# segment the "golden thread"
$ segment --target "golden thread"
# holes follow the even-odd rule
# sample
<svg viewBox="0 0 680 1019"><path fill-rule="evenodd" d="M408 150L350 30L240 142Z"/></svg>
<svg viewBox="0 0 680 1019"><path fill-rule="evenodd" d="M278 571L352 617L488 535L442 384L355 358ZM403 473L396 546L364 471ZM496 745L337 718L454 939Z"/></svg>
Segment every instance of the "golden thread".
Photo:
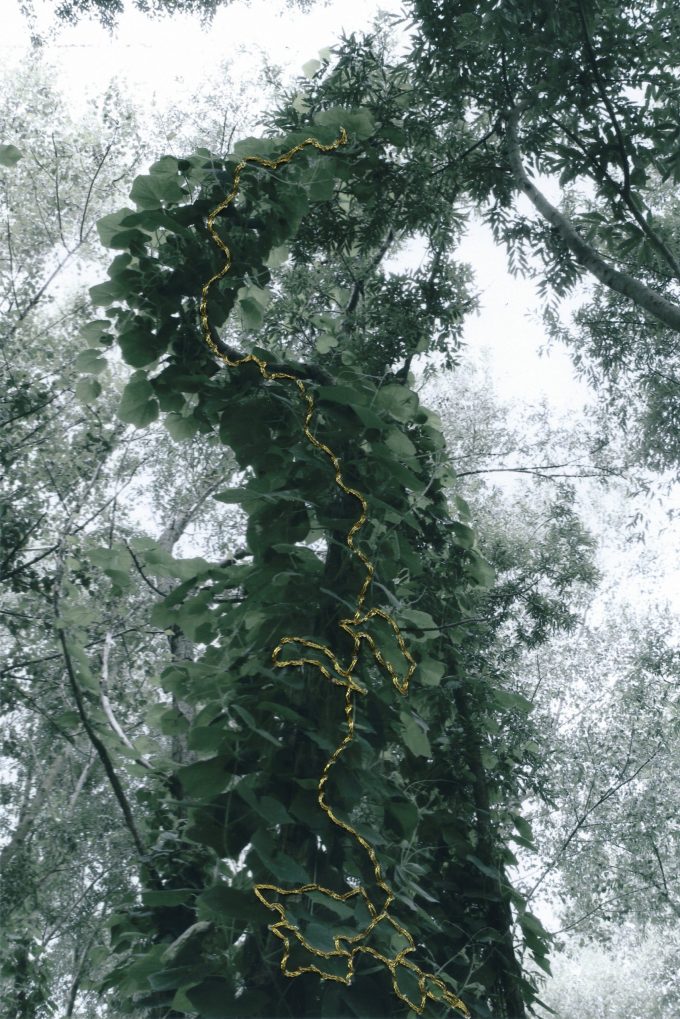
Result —
<svg viewBox="0 0 680 1019"><path fill-rule="evenodd" d="M346 495L354 497L361 506L360 515L347 534L346 543L352 554L360 560L367 571L358 594L354 617L340 620L338 626L353 639L351 664L344 668L331 650L324 645L299 637L283 636L271 655L276 668L309 665L315 666L331 683L345 687L346 734L324 766L318 785L318 803L332 823L352 836L370 858L377 884L385 894L385 902L379 912L362 885L342 894L313 883L286 890L272 884L256 884L253 890L260 902L270 910L279 914L280 919L268 928L285 944L280 966L283 975L294 977L313 971L323 979L350 985L353 979L355 956L360 952L370 955L388 967L396 995L416 1013L422 1014L428 1000L444 1002L470 1016L467 1006L434 974L427 973L406 957L416 949L412 935L387 912L395 897L385 880L374 849L351 825L337 817L325 799L324 790L331 769L354 738L354 693L366 695L367 691L352 676L359 660L362 639L368 644L376 662L386 670L399 693L406 694L416 665L393 618L378 607L364 611L365 600L375 567L362 550L355 546L354 538L367 521L368 506L363 494L345 484L339 459L330 448L315 437L310 429L315 403L303 381L288 372L270 372L265 361L252 353L233 361L218 348L212 337L207 310L209 289L227 274L232 264L231 253L214 228L215 218L228 207L238 194L242 170L251 162L272 170L289 162L295 154L310 145L326 154L347 143L347 132L341 127L339 139L326 146L314 138L307 138L273 161L256 155L245 157L235 168L231 192L208 214L207 225L210 235L225 257L225 264L201 287L200 316L204 341L215 356L229 367L234 368L250 362L255 364L266 381L283 380L293 383L306 406L303 430L308 441L325 454L335 471L335 483ZM297 925L290 920L282 903L269 901L264 891L286 897L315 891L341 903L361 896L371 918L365 928L354 935L340 934L333 937L334 950L326 951L310 945ZM386 622L393 632L408 668L402 680L392 665L380 652L372 636L359 627L376 617ZM286 966L291 952L291 935L312 954L323 959L344 958L348 961L346 976L327 972L313 963L290 971ZM390 958L364 942L373 929L383 922L388 923L408 944ZM420 1002L413 1002L399 987L396 972L399 964L416 975L420 996ZM330 662L335 675L318 658L302 657L281 661L280 654L286 644L297 644L320 653ZM442 995L436 995L428 984L434 986Z"/></svg>

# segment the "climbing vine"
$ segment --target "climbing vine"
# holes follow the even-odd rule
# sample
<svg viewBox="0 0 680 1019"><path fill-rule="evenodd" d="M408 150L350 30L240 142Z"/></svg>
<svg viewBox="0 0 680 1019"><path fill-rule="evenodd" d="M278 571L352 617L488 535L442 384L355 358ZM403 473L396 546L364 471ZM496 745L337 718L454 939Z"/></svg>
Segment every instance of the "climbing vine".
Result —
<svg viewBox="0 0 680 1019"><path fill-rule="evenodd" d="M530 845L526 822L494 798L492 743L500 715L526 716L528 703L499 689L497 678L485 672L474 608L476 594L493 582L493 572L478 550L464 501L446 495L455 481L436 416L424 409L383 342L382 371L367 373L358 352L369 340L359 329L360 288L337 292L303 324L305 335L269 349L258 340L286 302L285 281L302 266L294 250L303 229L317 233L318 257L350 256L371 280L387 241L377 236L372 253L327 227L338 208L359 223L371 200L360 167L383 144L370 108L325 108L314 115L314 132L324 153L308 144L309 130L274 139L245 139L226 160L201 149L186 159L165 156L134 182L134 205L99 222L101 241L120 252L90 296L106 313L85 330L92 357L115 342L132 369L118 412L122 421L143 429L160 417L176 441L226 445L233 451L241 479L214 497L246 514L246 544L219 563L174 560L149 543L103 552L100 560L110 573L161 568L178 583L153 611L153 624L191 639L199 652L191 659L175 657L158 678L164 695L148 714L149 729L187 748L180 762L160 750L139 795L145 806L140 896L110 921L115 962L105 984L121 1006L143 1007L155 1015L403 1015L405 1004L420 1012L428 999L446 1015L452 1005L483 1018L495 996L535 998L535 985L521 973L512 943L512 904L535 960L545 965L545 933L505 876L508 819L516 818L515 838ZM461 296L459 278L440 276L440 295ZM235 176L247 161L260 164L239 194ZM286 658L289 646L314 649L323 658ZM330 150L342 127L350 140L343 155ZM416 948L422 970L406 957ZM373 606L363 609L370 583Z"/></svg>

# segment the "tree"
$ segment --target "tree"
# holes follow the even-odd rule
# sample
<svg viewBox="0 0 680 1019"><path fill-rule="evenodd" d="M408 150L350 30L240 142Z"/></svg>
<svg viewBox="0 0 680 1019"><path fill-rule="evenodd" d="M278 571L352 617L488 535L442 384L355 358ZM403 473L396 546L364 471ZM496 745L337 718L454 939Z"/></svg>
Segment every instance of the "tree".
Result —
<svg viewBox="0 0 680 1019"><path fill-rule="evenodd" d="M283 677L268 663L276 636L299 632L296 605L310 607L305 639L340 653L334 631L361 585L361 572L343 550L354 517L346 496L326 496L323 474L301 430L297 392L287 395L252 360L238 371L221 372L201 338L197 303L202 281L225 278L213 304L209 347L232 362L242 361L232 317L239 315L253 353L295 386L309 386L321 408L315 435L339 454L348 484L367 494L371 522L365 547L380 566L374 578L375 608L392 613L414 643L423 678L406 708L394 708L389 681L369 662L364 663L379 704L369 708L334 787L334 806L381 854L404 885L398 901L410 911L416 942L479 1016L495 1007L518 1017L535 994L516 961L512 930L515 907L522 936L538 963L546 966L544 932L505 877L511 837L530 844L516 803L522 799L522 761L534 752L530 739L512 754L495 755L500 713L519 719L531 709L527 699L506 689L498 663L479 652L494 632L494 615L480 628L475 594L493 575L477 551L464 502L449 519L443 485L451 482L440 432L408 384L408 363L418 350L440 349L451 361L460 320L461 274L447 264L437 230L442 193L429 204L419 175L387 149L407 141L390 126L402 90L368 41L351 40L324 82L314 82L303 99L297 92L272 118L285 138L247 139L227 161L202 150L183 160L164 158L132 187L137 206L108 219L110 246L123 250L92 297L106 308L128 363L138 368L125 389L120 413L142 428L163 410L231 446L245 475L240 486L218 496L248 513L247 554L242 565L208 569L198 596L186 585L156 620L191 627L206 652L192 664L164 670L164 687L193 708L187 740L200 759L180 769L159 813L157 847L172 839L173 857L153 856L154 884L145 886L142 912L134 910L114 929L114 947L123 958L108 980L147 1008L214 1014L228 1006L271 1014L385 1011L387 990L385 968L357 966L357 980L339 996L333 983L281 979L281 948L267 930L267 915L248 894L253 886L312 884L338 890L346 873L372 887L377 877L315 807L314 788L338 736L330 699L317 715L318 678L310 661L301 679ZM203 222L230 189L235 159L256 154L271 160L310 135L299 129L300 111L315 109L313 131L328 145L345 124L355 139L346 154L300 157L286 166L286 189L277 174L251 175L237 203L222 204L232 269L226 276ZM382 278L379 264L396 237L392 217L412 230L426 228L437 245L423 277L397 289ZM305 935L292 964L305 968L328 952L337 920L361 928L360 914L330 909L323 897L312 911L299 904L295 922ZM399 683L400 653L389 630L374 623L380 666ZM419 1008L421 996L403 965L397 974L399 992ZM383 825L406 840L399 853L379 834ZM427 873L440 875L438 901L420 883ZM345 89L363 80L363 92L348 104ZM273 300L262 291L278 267ZM129 340L132 308L142 321ZM382 957L398 950L377 940ZM417 315L411 308L418 289L423 295ZM415 589L427 570L429 591ZM371 167L375 185L366 188L366 166ZM431 740L447 752L440 764ZM548 608L533 602L535 621ZM226 588L234 593L226 602L215 596ZM364 442L358 457L352 439Z"/></svg>
<svg viewBox="0 0 680 1019"><path fill-rule="evenodd" d="M536 662L546 679L541 698L552 717L549 768L553 783L549 799L560 801L560 817L546 815L547 806L536 812L546 863L536 882L536 888L557 870L563 903L562 923L606 941L617 927L633 918L641 925L657 924L672 930L677 923L677 829L672 774L678 746L678 731L674 708L678 656L676 624L668 611L638 615L620 608L615 622L613 612L605 624L580 627L566 646L536 652Z"/></svg>
<svg viewBox="0 0 680 1019"><path fill-rule="evenodd" d="M442 133L445 160L440 172L457 180L460 190L480 206L498 241L506 245L513 270L538 277L543 294L553 302L568 293L580 279L595 278L601 285L595 304L581 315L580 350L591 354L599 376L616 385L622 364L647 362L647 371L627 370L626 379L636 384L651 463L674 466L676 425L670 406L676 391L675 336L680 328L680 254L673 225L678 211L668 184L680 178L677 142L678 60L675 4L655 1L631 8L599 0L594 5L575 0L560 4L468 2L464 0L412 0L416 29L411 57L414 87L430 108L447 110L449 124L464 115L469 142L460 153ZM548 200L537 175L558 176L563 198L561 210ZM527 215L517 199L527 197L535 215ZM554 305L548 312L549 323L556 321ZM541 261L529 259L529 252L538 252Z"/></svg>

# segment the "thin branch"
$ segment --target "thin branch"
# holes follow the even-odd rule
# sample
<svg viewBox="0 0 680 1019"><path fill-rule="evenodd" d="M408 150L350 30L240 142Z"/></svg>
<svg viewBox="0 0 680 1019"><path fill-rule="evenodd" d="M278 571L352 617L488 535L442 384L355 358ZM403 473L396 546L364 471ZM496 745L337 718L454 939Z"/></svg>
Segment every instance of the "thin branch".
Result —
<svg viewBox="0 0 680 1019"><path fill-rule="evenodd" d="M153 583L147 576L129 543L125 539L124 543L133 561L133 563L137 570L143 580L152 591L162 597L165 597L164 592Z"/></svg>
<svg viewBox="0 0 680 1019"><path fill-rule="evenodd" d="M107 146L102 157L97 166L89 186L84 205L79 228L79 242L82 244L86 238L83 233L86 216L94 185L113 144L112 140Z"/></svg>
<svg viewBox="0 0 680 1019"><path fill-rule="evenodd" d="M613 796L623 787L631 782L658 754L662 748L658 747L630 776L609 787L596 801L583 812L564 841L559 851L540 876L526 897L527 902L532 898L538 888L545 878L557 865L562 855L582 827L587 818L605 802Z"/></svg>
<svg viewBox="0 0 680 1019"><path fill-rule="evenodd" d="M138 752L125 733L115 716L109 697L109 675L110 653L113 641L110 629L106 634L104 641L104 646L102 654L102 665L99 684L100 692L100 703L111 728L121 741L134 755L134 760L147 770L154 772L155 770Z"/></svg>
<svg viewBox="0 0 680 1019"><path fill-rule="evenodd" d="M145 855L145 847L135 822L131 808L105 745L96 733L85 709L85 704L71 656L65 631L59 624L59 609L58 596L55 595L55 614L57 618L56 632L62 648L69 683L80 719L90 741L101 761L115 797L118 803L138 854L140 857Z"/></svg>
<svg viewBox="0 0 680 1019"><path fill-rule="evenodd" d="M605 106L611 122L614 129L620 156L621 167L624 179L623 194L630 197L630 167L624 139L615 111L607 93L604 82L597 65L597 61L582 5L582 0L578 0L578 9L584 35L586 54L593 71L597 87Z"/></svg>
<svg viewBox="0 0 680 1019"><path fill-rule="evenodd" d="M59 156L53 131L51 136L55 159L55 194L59 234L63 245L66 249L67 245L64 237L61 210L61 204L59 190Z"/></svg>
<svg viewBox="0 0 680 1019"><path fill-rule="evenodd" d="M577 135L555 117L548 116L557 125L583 153L589 163L595 167L612 186L633 216L640 229L669 265L673 272L672 276L657 270L651 269L655 274L668 281L675 279L680 279L680 266L670 250L665 243L648 224L638 208L631 194L609 173L606 163L598 161Z"/></svg>

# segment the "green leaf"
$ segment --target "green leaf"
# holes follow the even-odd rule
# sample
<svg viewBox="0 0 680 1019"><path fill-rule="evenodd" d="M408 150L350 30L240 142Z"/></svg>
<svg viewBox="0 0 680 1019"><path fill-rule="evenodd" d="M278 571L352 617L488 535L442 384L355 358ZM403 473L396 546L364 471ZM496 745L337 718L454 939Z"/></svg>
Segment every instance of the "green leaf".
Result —
<svg viewBox="0 0 680 1019"><path fill-rule="evenodd" d="M419 407L419 400L417 395L405 386L397 385L387 385L380 388L376 397L376 405L380 408L385 410L398 420L402 422L407 422L413 419Z"/></svg>
<svg viewBox="0 0 680 1019"><path fill-rule="evenodd" d="M475 533L471 528L459 522L453 522L450 526L453 533L456 539L456 544L465 549L472 549L475 541Z"/></svg>
<svg viewBox="0 0 680 1019"><path fill-rule="evenodd" d="M91 343L98 342L106 342L106 346L111 338L110 330L112 326L111 322L107 319L101 319L89 322L80 329L79 334L82 338Z"/></svg>
<svg viewBox="0 0 680 1019"><path fill-rule="evenodd" d="M131 240L136 236L143 237L141 232L122 225L122 221L133 214L133 210L126 207L97 220L96 226L101 242L106 247L128 249Z"/></svg>
<svg viewBox="0 0 680 1019"><path fill-rule="evenodd" d="M133 367L142 368L153 362L165 351L167 344L165 340L158 337L150 327L143 327L135 325L119 334L118 340L124 360Z"/></svg>
<svg viewBox="0 0 680 1019"><path fill-rule="evenodd" d="M196 433L198 429L198 423L193 416L189 416L185 417L176 413L169 413L164 420L164 424L171 437L176 441L185 441L191 439Z"/></svg>
<svg viewBox="0 0 680 1019"><path fill-rule="evenodd" d="M95 378L80 378L76 384L75 389L75 393L78 400L82 403L86 405L93 403L101 393L101 385Z"/></svg>
<svg viewBox="0 0 680 1019"><path fill-rule="evenodd" d="M236 504L243 503L253 498L252 494L247 488L235 488L233 489L227 489L213 495L213 498L218 501L229 504Z"/></svg>
<svg viewBox="0 0 680 1019"><path fill-rule="evenodd" d="M472 552L466 565L466 573L482 587L489 588L493 587L496 579L495 571L489 562L477 552Z"/></svg>
<svg viewBox="0 0 680 1019"><path fill-rule="evenodd" d="M265 264L270 268L278 268L286 262L290 250L288 245L282 243L282 245L272 248L269 254L265 260Z"/></svg>
<svg viewBox="0 0 680 1019"><path fill-rule="evenodd" d="M2 144L0 147L0 165L8 167L13 167L23 156L20 150L11 144Z"/></svg>
<svg viewBox="0 0 680 1019"><path fill-rule="evenodd" d="M173 889L145 891L141 894L144 905L152 907L161 906L174 906L189 902L196 895L196 890L189 888L183 888L179 889Z"/></svg>
<svg viewBox="0 0 680 1019"><path fill-rule="evenodd" d="M251 296L247 296L238 300L238 306L240 310L241 316L242 327L247 330L257 330L263 321L263 310L261 304Z"/></svg>
<svg viewBox="0 0 680 1019"><path fill-rule="evenodd" d="M511 816L516 829L521 838L528 844L533 844L533 833L529 822L520 815L512 813Z"/></svg>
<svg viewBox="0 0 680 1019"><path fill-rule="evenodd" d="M342 385L334 385L330 386L319 386L316 391L318 399L336 403L347 406L362 405L367 404L367 399L366 394L357 389Z"/></svg>
<svg viewBox="0 0 680 1019"><path fill-rule="evenodd" d="M279 143L272 139L262 138L258 138L250 136L236 143L233 148L233 153L240 158L245 158L251 155L258 155L267 158L275 158L279 150Z"/></svg>
<svg viewBox="0 0 680 1019"><path fill-rule="evenodd" d="M312 78L322 65L320 61L316 59L311 59L302 66L303 72L307 78Z"/></svg>
<svg viewBox="0 0 680 1019"><path fill-rule="evenodd" d="M131 424L138 428L144 427L158 418L159 414L159 407L158 402L154 397L153 390L144 371L139 371L134 373L126 385L118 410L118 416L123 422Z"/></svg>
<svg viewBox="0 0 680 1019"><path fill-rule="evenodd" d="M414 755L428 758L432 756L432 753L428 737L421 727L413 717L404 712L400 712L400 716L403 726L402 732L404 743Z"/></svg>
<svg viewBox="0 0 680 1019"><path fill-rule="evenodd" d="M213 976L199 985L187 991L186 996L199 1014L201 1019L230 1019L261 1015L271 1000L263 991L248 990L235 998L233 987L225 981Z"/></svg>
<svg viewBox="0 0 680 1019"><path fill-rule="evenodd" d="M437 633L439 632L433 617L429 614L420 610L414 609L403 609L399 615L408 623L411 623L413 628Z"/></svg>
<svg viewBox="0 0 680 1019"><path fill-rule="evenodd" d="M202 799L209 798L225 791L229 784L233 774L233 757L225 755L194 763L180 768L177 772L177 777L188 796Z"/></svg>
<svg viewBox="0 0 680 1019"><path fill-rule="evenodd" d="M391 428L383 442L399 457L412 458L418 453L416 447L409 437L397 428Z"/></svg>
<svg viewBox="0 0 680 1019"><path fill-rule="evenodd" d="M338 131L341 126L345 127L351 141L355 139L364 140L371 136L375 131L375 125L371 111L365 108L358 108L353 110L337 107L321 111L313 117L316 123L334 128Z"/></svg>
<svg viewBox="0 0 680 1019"><path fill-rule="evenodd" d="M496 703L503 707L517 710L524 714L528 714L533 710L534 704L522 695L516 692L500 689L495 689L493 695Z"/></svg>
<svg viewBox="0 0 680 1019"><path fill-rule="evenodd" d="M431 658L426 658L417 665L416 675L425 686L438 686L440 683L445 671L444 665Z"/></svg>
<svg viewBox="0 0 680 1019"><path fill-rule="evenodd" d="M410 838L413 834L418 824L419 816L417 806L410 801L403 799L393 799L386 803L385 808L387 812L398 822L406 838Z"/></svg>
<svg viewBox="0 0 680 1019"><path fill-rule="evenodd" d="M96 285L89 288L90 299L93 305L98 306L105 306L110 305L119 300L128 296L128 287L123 283L119 281L110 280Z"/></svg>
<svg viewBox="0 0 680 1019"><path fill-rule="evenodd" d="M338 345L338 338L330 334L322 334L317 339L315 343L316 350L320 353L323 354L327 353Z"/></svg>
<svg viewBox="0 0 680 1019"><path fill-rule="evenodd" d="M241 930L245 928L248 922L262 922L267 916L266 910L252 892L237 889L223 884L211 886L199 896L196 902L197 915L200 919L215 920L226 926L235 921L239 924Z"/></svg>
<svg viewBox="0 0 680 1019"><path fill-rule="evenodd" d="M497 868L491 867L486 864L473 854L467 854L466 859L472 863L479 871L487 876L496 880L498 879L499 875Z"/></svg>
<svg viewBox="0 0 680 1019"><path fill-rule="evenodd" d="M77 357L75 363L76 370L89 374L98 374L104 370L107 366L107 361L102 355L101 350L89 348L80 352Z"/></svg>
<svg viewBox="0 0 680 1019"><path fill-rule="evenodd" d="M179 203L185 197L185 193L177 181L164 175L140 175L135 179L130 193L130 197L139 209L157 209L162 207L163 203Z"/></svg>

